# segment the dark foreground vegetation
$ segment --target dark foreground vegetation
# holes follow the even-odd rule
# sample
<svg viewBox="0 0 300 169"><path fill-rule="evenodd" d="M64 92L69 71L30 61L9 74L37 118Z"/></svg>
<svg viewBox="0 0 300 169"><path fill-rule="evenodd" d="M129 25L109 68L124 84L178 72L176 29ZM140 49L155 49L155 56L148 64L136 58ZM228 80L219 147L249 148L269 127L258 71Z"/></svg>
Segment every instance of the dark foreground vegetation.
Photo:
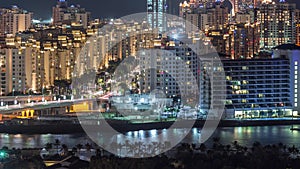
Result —
<svg viewBox="0 0 300 169"><path fill-rule="evenodd" d="M98 148L95 156L92 157L90 163L80 163L86 165L70 165L72 169L172 169L176 168L181 169L296 169L300 168L300 158L299 149L294 146L287 146L281 143L274 145L262 145L258 142L253 143L253 145L249 147L240 146L236 141L228 145L221 144L219 138L213 138L213 147L208 147L204 144L199 145L183 143L174 148L167 153L151 158L124 158L114 155L105 153ZM48 168L43 164L43 160L38 156L34 156L30 158L24 158L21 153L20 155L16 156L14 160L4 164L3 168L8 169L39 169ZM74 151L66 153L65 156L75 156ZM47 167L51 169L56 167ZM74 161L79 161L75 159Z"/></svg>
<svg viewBox="0 0 300 169"><path fill-rule="evenodd" d="M219 143L219 139L215 137L213 147L209 149L203 144L199 146L192 144L182 144L174 150L174 156L170 157L163 155L151 158L142 159L124 158L120 158L115 156L105 157L92 157L89 169L121 169L125 168L130 169L171 169L175 168L194 169L267 169L288 169L286 168L295 169L300 168L299 150L295 146L289 147L280 143L276 145L272 145L262 146L259 142L255 142L252 147L245 147L241 146L236 142L230 145L223 145Z"/></svg>

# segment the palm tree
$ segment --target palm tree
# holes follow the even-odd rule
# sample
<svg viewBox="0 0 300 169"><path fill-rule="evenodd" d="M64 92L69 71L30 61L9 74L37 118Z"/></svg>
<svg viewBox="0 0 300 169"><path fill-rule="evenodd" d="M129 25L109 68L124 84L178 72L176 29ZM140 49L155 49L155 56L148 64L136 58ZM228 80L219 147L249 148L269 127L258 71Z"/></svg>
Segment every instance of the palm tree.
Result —
<svg viewBox="0 0 300 169"><path fill-rule="evenodd" d="M136 142L134 147L135 151L135 155L134 153L135 157L137 155L138 156L142 155L143 151L142 152L141 147L143 143L140 141L138 142Z"/></svg>
<svg viewBox="0 0 300 169"><path fill-rule="evenodd" d="M91 144L87 143L85 145L87 151L90 151L92 148Z"/></svg>
<svg viewBox="0 0 300 169"><path fill-rule="evenodd" d="M77 144L76 146L79 153L80 155L80 151L83 147L83 145L81 144Z"/></svg>
<svg viewBox="0 0 300 169"><path fill-rule="evenodd" d="M73 147L72 150L73 155L76 155L77 151L77 148L75 147Z"/></svg>
<svg viewBox="0 0 300 169"><path fill-rule="evenodd" d="M101 151L98 147L96 150L96 157L101 157Z"/></svg>
<svg viewBox="0 0 300 169"><path fill-rule="evenodd" d="M214 137L213 140L214 143L219 144L220 142L220 137Z"/></svg>
<svg viewBox="0 0 300 169"><path fill-rule="evenodd" d="M50 149L52 149L52 145L54 144L51 143L46 143L45 148L48 152Z"/></svg>
<svg viewBox="0 0 300 169"><path fill-rule="evenodd" d="M257 148L261 146L261 143L257 141L256 140L253 144L253 147L257 147Z"/></svg>
<svg viewBox="0 0 300 169"><path fill-rule="evenodd" d="M192 150L196 150L196 144L192 143L194 144L191 144L191 146Z"/></svg>
<svg viewBox="0 0 300 169"><path fill-rule="evenodd" d="M230 151L231 145L229 144L227 145L226 146L226 150L229 151Z"/></svg>
<svg viewBox="0 0 300 169"><path fill-rule="evenodd" d="M128 153L128 148L130 145L130 141L129 140L125 140L125 152Z"/></svg>
<svg viewBox="0 0 300 169"><path fill-rule="evenodd" d="M214 137L213 140L213 147L214 149L218 149L220 145L220 138L218 137Z"/></svg>
<svg viewBox="0 0 300 169"><path fill-rule="evenodd" d="M200 147L199 148L201 152L205 152L206 151L206 147L205 144L201 143Z"/></svg>
<svg viewBox="0 0 300 169"><path fill-rule="evenodd" d="M56 146L57 152L58 155L59 153L58 148L60 145L61 144L59 139L55 139L54 147L55 146Z"/></svg>
<svg viewBox="0 0 300 169"><path fill-rule="evenodd" d="M63 154L64 155L68 155L69 151L68 153L68 148L66 144L62 144Z"/></svg>

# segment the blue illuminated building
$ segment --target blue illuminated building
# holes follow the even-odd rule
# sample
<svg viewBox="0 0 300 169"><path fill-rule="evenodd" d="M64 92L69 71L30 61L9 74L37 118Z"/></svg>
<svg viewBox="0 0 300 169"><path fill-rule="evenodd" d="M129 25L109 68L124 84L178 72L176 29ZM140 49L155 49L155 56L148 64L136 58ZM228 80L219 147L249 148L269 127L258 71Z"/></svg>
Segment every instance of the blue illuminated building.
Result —
<svg viewBox="0 0 300 169"><path fill-rule="evenodd" d="M222 63L224 68L226 79L226 93L225 108L223 118L236 118L247 119L256 118L299 117L300 113L300 91L299 84L300 74L299 70L300 60L300 47L293 44L284 44L274 48L272 58L244 59L222 59ZM210 87L205 87L204 83L210 83L202 79L199 86L202 86L200 93L209 101L204 104L200 102L201 112L205 114L210 106L209 103L211 100L209 95L206 94L210 92Z"/></svg>
<svg viewBox="0 0 300 169"><path fill-rule="evenodd" d="M300 80L299 82L300 76L299 68L300 62L300 47L293 44L285 44L278 46L273 50L273 54L272 58L276 59L277 58L284 58L289 60L290 68L290 85L291 89L290 94L291 103L293 107L293 114L291 114L295 117L299 116L300 110L300 99L299 101L300 95L300 87L299 89Z"/></svg>
<svg viewBox="0 0 300 169"><path fill-rule="evenodd" d="M226 78L226 97L223 118L238 118L242 119L261 118L274 118L297 117L299 116L300 108L300 91L299 84L300 74L299 70L300 58L300 47L288 44L286 45L281 45L273 49L273 54L272 58L242 59L232 59L222 58L222 62ZM210 78L206 77L204 70L200 78L200 104L199 102L200 113L207 114L212 105L211 102L213 102L212 95Z"/></svg>
<svg viewBox="0 0 300 169"><path fill-rule="evenodd" d="M291 103L291 99L290 95L291 91L290 78L290 64L288 59L284 58L278 58L274 59L264 59L230 60L223 60L224 69L226 76L226 81L227 93L225 115L228 118L261 118L284 117L291 116L293 106Z"/></svg>

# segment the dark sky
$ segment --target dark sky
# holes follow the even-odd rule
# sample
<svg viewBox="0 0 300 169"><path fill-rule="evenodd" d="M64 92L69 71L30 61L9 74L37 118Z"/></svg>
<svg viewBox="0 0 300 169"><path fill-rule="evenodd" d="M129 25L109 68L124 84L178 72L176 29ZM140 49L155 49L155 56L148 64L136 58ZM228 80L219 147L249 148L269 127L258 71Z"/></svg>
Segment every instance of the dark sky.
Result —
<svg viewBox="0 0 300 169"><path fill-rule="evenodd" d="M146 8L146 0L68 0L69 4L79 4L83 7L92 12L92 18L117 17L121 17L126 15L135 13L140 12L145 12ZM39 19L39 18L46 19L51 19L52 8L56 3L57 0L0 0L0 7L9 7L12 5L17 5L21 8L25 9L29 11L34 12L34 18ZM297 7L300 8L300 4L299 0L286 0L289 2L297 2ZM172 0L174 2L183 1L185 0Z"/></svg>
<svg viewBox="0 0 300 169"><path fill-rule="evenodd" d="M78 4L82 7L86 8L86 10L91 11L93 18L110 17L119 17L133 13L140 12L144 12L146 7L146 0L68 0L69 5L75 4L73 5ZM0 7L9 7L12 5L16 5L20 7L29 11L33 12L36 19L41 18L46 19L50 19L52 14L52 7L56 4L57 0L0 0Z"/></svg>

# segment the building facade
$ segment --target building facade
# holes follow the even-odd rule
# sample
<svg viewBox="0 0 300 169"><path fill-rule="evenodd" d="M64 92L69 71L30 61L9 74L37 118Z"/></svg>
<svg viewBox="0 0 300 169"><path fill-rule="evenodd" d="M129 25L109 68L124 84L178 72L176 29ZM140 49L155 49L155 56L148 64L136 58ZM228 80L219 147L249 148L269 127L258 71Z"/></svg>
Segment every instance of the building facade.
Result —
<svg viewBox="0 0 300 169"><path fill-rule="evenodd" d="M260 47L259 47L261 51L271 51L271 49L279 45L289 43L295 43L296 39L296 31L295 16L296 4L291 4L284 1L276 2L268 1L264 1L261 5L256 12L256 21L261 25L259 30L260 34Z"/></svg>
<svg viewBox="0 0 300 169"><path fill-rule="evenodd" d="M68 4L66 0L58 0L57 4L54 8L53 6L52 12L53 24L56 25L61 25L65 23L70 24L78 24L84 27L85 28L87 28L88 24L91 19L91 13L86 11L85 8L82 8L78 5L75 6L75 5L68 6Z"/></svg>
<svg viewBox="0 0 300 169"><path fill-rule="evenodd" d="M14 6L10 9L3 9L5 8L0 9L0 34L13 34L13 35L19 32L22 32L27 30L31 27L32 13L29 12L25 10L21 9L16 6Z"/></svg>
<svg viewBox="0 0 300 169"><path fill-rule="evenodd" d="M169 45L167 49L161 49L160 46L156 49L142 50L139 54L139 63L141 70L140 87L141 85L141 93L149 93L154 90L161 90L167 97L171 97L180 96L185 97L195 95L194 99L197 97L198 89L196 88L199 81L198 70L199 60L196 54L192 49L185 45L180 46L174 41L169 41L168 44Z"/></svg>
<svg viewBox="0 0 300 169"><path fill-rule="evenodd" d="M288 59L279 58L277 59L259 59L237 60L222 60L226 77L227 94L225 115L229 118L245 118L278 117L288 116L291 115L293 106L291 102L290 94L291 90L290 77L290 64Z"/></svg>
<svg viewBox="0 0 300 169"><path fill-rule="evenodd" d="M165 14L167 13L167 0L147 0L147 18L148 24L149 24L151 28L156 28L161 32L165 31L166 30L167 22Z"/></svg>
<svg viewBox="0 0 300 169"><path fill-rule="evenodd" d="M273 51L273 55L272 57L276 59L277 58L284 58L288 60L289 60L290 70L290 92L289 94L292 106L293 106L293 116L299 116L300 114L300 91L299 87L300 81L299 82L300 74L299 69L300 57L299 59L300 50L299 46L297 46L293 44L282 44L284 45L277 46Z"/></svg>

